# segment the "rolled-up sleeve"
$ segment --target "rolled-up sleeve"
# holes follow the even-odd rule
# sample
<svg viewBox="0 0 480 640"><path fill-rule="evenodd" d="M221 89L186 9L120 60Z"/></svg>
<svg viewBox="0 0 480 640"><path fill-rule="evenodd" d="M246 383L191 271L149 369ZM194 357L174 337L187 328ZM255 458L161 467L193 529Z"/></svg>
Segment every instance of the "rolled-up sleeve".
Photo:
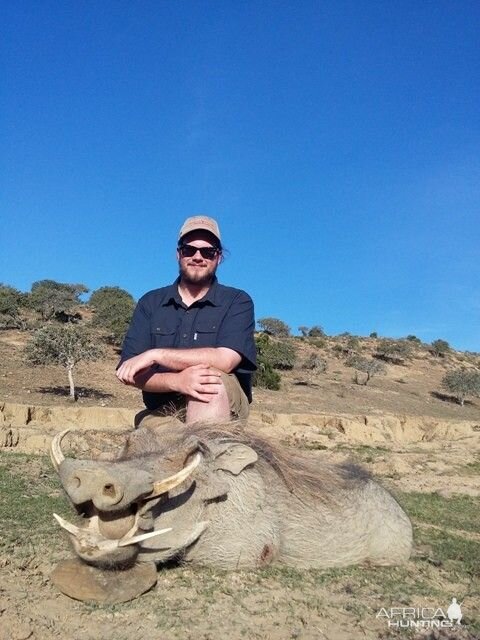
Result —
<svg viewBox="0 0 480 640"><path fill-rule="evenodd" d="M227 313L224 318L217 335L217 347L227 347L236 351L242 356L242 361L235 370L239 372L251 372L256 370L256 350L254 338L254 328L255 326L253 301L247 293L243 291L239 291L232 302Z"/></svg>

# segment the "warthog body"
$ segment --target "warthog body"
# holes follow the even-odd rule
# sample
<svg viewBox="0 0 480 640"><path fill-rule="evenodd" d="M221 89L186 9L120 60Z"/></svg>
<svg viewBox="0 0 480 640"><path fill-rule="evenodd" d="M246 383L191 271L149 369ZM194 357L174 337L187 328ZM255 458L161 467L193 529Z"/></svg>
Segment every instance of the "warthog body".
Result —
<svg viewBox="0 0 480 640"><path fill-rule="evenodd" d="M355 465L334 465L289 452L232 426L218 427L199 425L187 427L174 425L171 429L153 430L144 427L130 434L121 457L113 462L64 459L58 438L53 458L65 490L79 511L89 519L86 527L78 528L58 518L61 524L70 531L76 553L87 562L101 566L115 566L139 560L160 563L175 558L194 563L226 568L252 568L275 562L296 567L311 568L337 567L366 562L379 565L392 565L404 562L410 557L412 541L411 523L393 497ZM161 535L155 535L156 530L168 530Z"/></svg>

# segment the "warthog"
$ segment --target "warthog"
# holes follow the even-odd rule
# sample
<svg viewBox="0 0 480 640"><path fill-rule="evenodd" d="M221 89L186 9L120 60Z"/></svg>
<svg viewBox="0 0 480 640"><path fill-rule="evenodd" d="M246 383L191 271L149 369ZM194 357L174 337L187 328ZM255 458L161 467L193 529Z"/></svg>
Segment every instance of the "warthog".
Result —
<svg viewBox="0 0 480 640"><path fill-rule="evenodd" d="M54 437L51 454L65 491L86 521L78 527L56 516L60 524L68 531L76 553L88 563L101 567L127 566L138 560L160 563L172 559L224 568L254 568L274 562L302 568L338 567L365 562L378 565L393 565L407 561L411 553L412 531L410 520L392 496L357 466L346 464L335 465L278 447L257 436L230 425L219 427L209 425L175 426L170 429L141 428L131 433L119 458L111 462L64 458L60 444L65 432Z"/></svg>

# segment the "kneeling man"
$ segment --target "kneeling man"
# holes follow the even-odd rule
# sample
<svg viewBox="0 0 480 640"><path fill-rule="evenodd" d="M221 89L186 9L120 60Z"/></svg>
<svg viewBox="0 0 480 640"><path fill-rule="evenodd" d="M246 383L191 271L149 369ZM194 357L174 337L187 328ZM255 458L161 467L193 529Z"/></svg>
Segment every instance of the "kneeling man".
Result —
<svg viewBox="0 0 480 640"><path fill-rule="evenodd" d="M249 295L243 291L219 284L215 272L223 257L220 231L216 221L206 216L196 216L187 219L180 230L177 251L180 275L172 285L148 292L139 300L123 345L121 358L116 374L121 382L141 388L146 409L144 416L162 416L186 407L186 422L211 420L227 421L232 418L247 419L251 399L251 376L256 367L256 353L254 339L254 314L253 303Z"/></svg>

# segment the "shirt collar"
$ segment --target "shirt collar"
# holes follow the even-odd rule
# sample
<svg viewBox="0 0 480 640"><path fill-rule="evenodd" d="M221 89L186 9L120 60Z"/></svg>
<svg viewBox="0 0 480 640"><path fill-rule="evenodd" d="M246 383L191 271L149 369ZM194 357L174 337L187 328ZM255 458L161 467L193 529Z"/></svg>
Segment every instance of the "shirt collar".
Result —
<svg viewBox="0 0 480 640"><path fill-rule="evenodd" d="M173 303L179 306L184 306L178 291L178 284L180 280L179 276L173 284L169 286L162 306L167 306ZM211 286L205 295L194 304L203 303L208 303L213 306L218 306L219 304L217 300L218 281L216 276L214 276Z"/></svg>

